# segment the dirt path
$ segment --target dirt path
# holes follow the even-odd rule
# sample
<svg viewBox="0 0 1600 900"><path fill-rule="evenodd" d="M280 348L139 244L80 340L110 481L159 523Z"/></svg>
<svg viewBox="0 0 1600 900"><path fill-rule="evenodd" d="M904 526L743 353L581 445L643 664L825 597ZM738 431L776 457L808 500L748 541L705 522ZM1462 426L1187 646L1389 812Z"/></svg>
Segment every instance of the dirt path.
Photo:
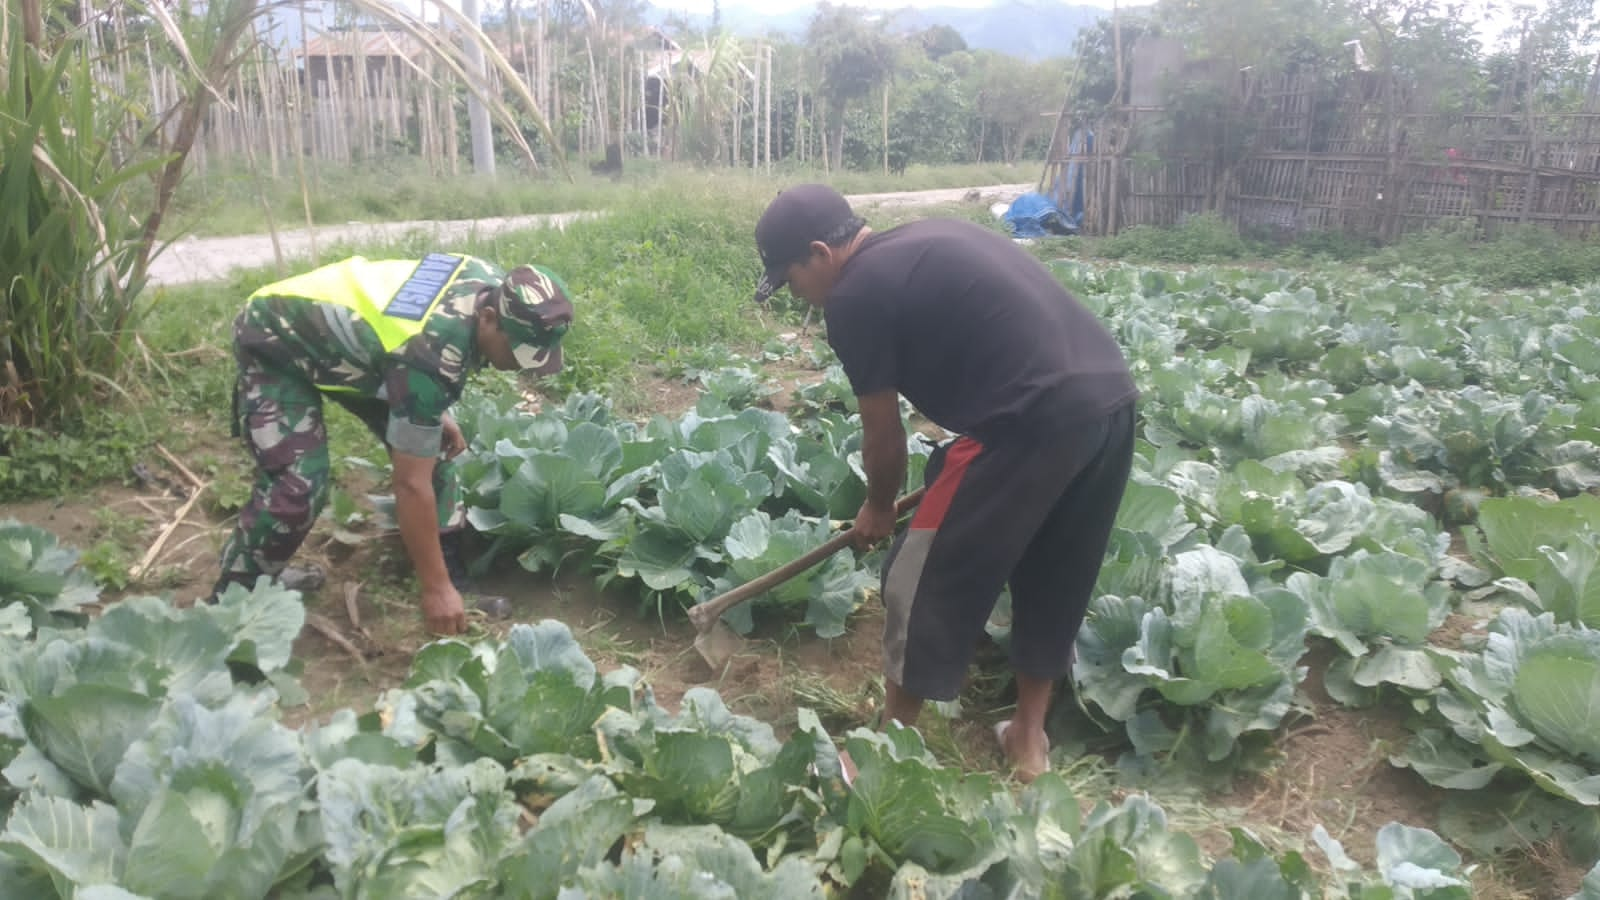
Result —
<svg viewBox="0 0 1600 900"><path fill-rule="evenodd" d="M279 231L277 252L271 234L181 239L170 246L151 263L150 284L163 287L226 278L235 267L251 268L272 264L280 250L286 263L309 258L314 247L326 247L332 244L393 239L420 232L445 242L530 228L563 226L581 218L600 214L591 212L563 213L448 221L426 220L375 223L350 223L346 225ZM963 188L848 195L853 205L910 206L960 202L967 199L989 203L1008 201L1035 187L1031 184L1010 184Z"/></svg>

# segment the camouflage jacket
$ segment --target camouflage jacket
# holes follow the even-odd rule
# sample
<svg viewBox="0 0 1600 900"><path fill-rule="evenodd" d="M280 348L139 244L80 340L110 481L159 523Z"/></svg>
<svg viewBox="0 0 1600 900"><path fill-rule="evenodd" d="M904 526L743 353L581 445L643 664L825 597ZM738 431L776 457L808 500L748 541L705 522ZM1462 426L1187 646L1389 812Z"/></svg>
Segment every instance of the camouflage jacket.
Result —
<svg viewBox="0 0 1600 900"><path fill-rule="evenodd" d="M351 306L334 299L310 297L294 289L296 278L265 287L252 296L235 322L235 352L281 372L304 378L325 391L346 392L383 399L391 408L386 438L393 450L419 456L435 456L439 450L443 415L460 396L467 374L485 364L476 344L475 301L480 289L502 282L505 272L491 263L468 256L462 269L422 321L420 331L393 349L386 349L376 330ZM365 262L356 258L333 266L351 266Z"/></svg>

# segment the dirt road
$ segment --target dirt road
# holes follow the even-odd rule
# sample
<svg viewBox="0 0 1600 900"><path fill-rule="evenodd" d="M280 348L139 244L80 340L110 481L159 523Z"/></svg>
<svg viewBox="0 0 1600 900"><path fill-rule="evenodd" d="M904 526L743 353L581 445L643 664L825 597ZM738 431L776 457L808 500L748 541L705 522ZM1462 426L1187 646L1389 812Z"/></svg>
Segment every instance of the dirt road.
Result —
<svg viewBox="0 0 1600 900"><path fill-rule="evenodd" d="M296 263L311 257L313 247L324 248L330 244L395 239L418 231L446 244L466 238L537 227L562 227L575 220L600 213L568 213L444 221L427 220L378 223L349 223L345 225L282 231L278 233L278 248L286 263ZM149 277L152 285L176 285L224 278L236 267L257 267L271 264L276 257L272 235L259 234L223 237L182 239L168 247L152 264ZM859 206L909 206L959 202L965 199L986 203L1007 202L1035 187L1031 184L1007 184L964 188L849 195L851 202Z"/></svg>

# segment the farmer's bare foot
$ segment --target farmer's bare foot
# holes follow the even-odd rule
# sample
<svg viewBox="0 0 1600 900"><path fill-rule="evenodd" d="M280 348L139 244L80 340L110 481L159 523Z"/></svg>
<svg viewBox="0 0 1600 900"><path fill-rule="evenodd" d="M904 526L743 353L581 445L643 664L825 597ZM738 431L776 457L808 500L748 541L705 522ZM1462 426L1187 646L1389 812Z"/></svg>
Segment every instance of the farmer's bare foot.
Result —
<svg viewBox="0 0 1600 900"><path fill-rule="evenodd" d="M1042 728L1031 730L1013 726L1014 722L1008 720L997 727L996 732L1004 757L1013 766L1017 779L1026 785L1050 769L1048 758L1049 746L1048 740Z"/></svg>

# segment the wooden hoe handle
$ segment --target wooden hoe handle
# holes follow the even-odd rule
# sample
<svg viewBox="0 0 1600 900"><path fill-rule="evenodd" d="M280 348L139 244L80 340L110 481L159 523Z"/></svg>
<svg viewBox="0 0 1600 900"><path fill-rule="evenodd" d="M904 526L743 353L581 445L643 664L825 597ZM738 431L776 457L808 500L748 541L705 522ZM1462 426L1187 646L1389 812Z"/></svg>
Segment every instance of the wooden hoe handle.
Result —
<svg viewBox="0 0 1600 900"><path fill-rule="evenodd" d="M836 535L814 549L774 570L706 602L689 608L688 613L697 630L704 632L714 625L729 608L782 584L830 557L852 543L854 527ZM895 511L897 518L917 505L925 494L925 488L918 488L897 501Z"/></svg>

